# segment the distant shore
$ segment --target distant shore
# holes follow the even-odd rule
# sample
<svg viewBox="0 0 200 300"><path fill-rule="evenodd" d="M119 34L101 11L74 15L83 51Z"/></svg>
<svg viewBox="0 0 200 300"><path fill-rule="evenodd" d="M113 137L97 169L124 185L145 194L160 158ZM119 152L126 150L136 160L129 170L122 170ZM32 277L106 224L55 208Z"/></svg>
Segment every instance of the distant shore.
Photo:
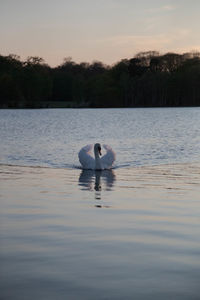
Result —
<svg viewBox="0 0 200 300"><path fill-rule="evenodd" d="M0 106L0 109L57 109L55 108L61 109L68 108L75 109L88 108L92 109L113 108L119 108L123 109L132 108L160 108L179 107L200 107L200 105L194 105L170 106L131 106L127 107L117 106L113 107L107 106L95 106L85 103L87 104L81 103L83 104L79 104L72 102L65 102L51 101L49 102L44 102L36 106L18 106L12 107L14 106L9 106L3 105L5 106Z"/></svg>
<svg viewBox="0 0 200 300"><path fill-rule="evenodd" d="M171 107L194 106L200 106L200 87L199 83L200 65L200 53L194 52L181 54L173 53L167 53L161 56L158 51L139 52L132 59L124 59L111 66L96 61L90 64L85 62L81 63L77 63L69 59L65 59L63 64L57 67L52 68L46 64L42 58L38 57L28 57L26 61L21 61L17 55L0 56L0 108L105 108L128 107Z"/></svg>

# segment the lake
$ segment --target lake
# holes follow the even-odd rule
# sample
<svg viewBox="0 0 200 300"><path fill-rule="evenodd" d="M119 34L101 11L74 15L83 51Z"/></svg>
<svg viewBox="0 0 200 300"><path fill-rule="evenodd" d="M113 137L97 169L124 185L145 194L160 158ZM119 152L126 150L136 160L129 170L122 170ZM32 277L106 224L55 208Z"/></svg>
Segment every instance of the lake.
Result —
<svg viewBox="0 0 200 300"><path fill-rule="evenodd" d="M179 299L184 300L199 299L200 251L200 108L188 108L86 109L9 110L0 110L0 284L0 298L4 300L67 299L153 299ZM114 149L117 158L113 169L106 171L82 171L77 154L82 146L97 142L108 144Z"/></svg>
<svg viewBox="0 0 200 300"><path fill-rule="evenodd" d="M26 110L0 110L0 162L7 164L71 168L80 166L77 155L80 148L85 145L98 142L107 144L112 146L117 155L116 166L122 166L157 165L170 163L199 161L200 155L200 108L141 108L137 109L68 109Z"/></svg>

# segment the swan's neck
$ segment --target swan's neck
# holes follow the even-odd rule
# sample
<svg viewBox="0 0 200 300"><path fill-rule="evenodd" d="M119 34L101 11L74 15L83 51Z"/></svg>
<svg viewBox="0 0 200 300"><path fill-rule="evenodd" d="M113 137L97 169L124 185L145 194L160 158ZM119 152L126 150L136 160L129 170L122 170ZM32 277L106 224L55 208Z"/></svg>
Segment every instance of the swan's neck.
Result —
<svg viewBox="0 0 200 300"><path fill-rule="evenodd" d="M99 155L99 154L100 153L95 151L94 155L95 153L95 169L98 170L102 170L101 159Z"/></svg>

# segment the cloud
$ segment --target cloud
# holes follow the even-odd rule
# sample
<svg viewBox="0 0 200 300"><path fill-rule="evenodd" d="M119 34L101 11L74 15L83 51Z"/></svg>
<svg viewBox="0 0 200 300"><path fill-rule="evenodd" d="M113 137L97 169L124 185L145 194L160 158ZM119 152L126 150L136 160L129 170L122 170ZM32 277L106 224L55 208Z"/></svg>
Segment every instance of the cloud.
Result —
<svg viewBox="0 0 200 300"><path fill-rule="evenodd" d="M103 46L107 48L114 59L117 55L122 58L125 57L130 57L141 51L145 51L154 50L162 52L160 53L173 52L177 52L181 53L190 51L195 48L196 50L200 49L199 45L190 43L190 38L191 32L187 29L181 28L183 29L177 29L172 32L167 32L163 34L141 35L123 35L115 36L104 39L98 41L99 49L103 49Z"/></svg>
<svg viewBox="0 0 200 300"><path fill-rule="evenodd" d="M150 13L156 13L167 12L172 11L176 9L176 6L174 5L164 5L164 6L153 8L151 8L147 9L147 12Z"/></svg>
<svg viewBox="0 0 200 300"><path fill-rule="evenodd" d="M176 6L172 5L166 5L162 7L161 10L166 11L171 11L176 9Z"/></svg>
<svg viewBox="0 0 200 300"><path fill-rule="evenodd" d="M128 47L139 48L141 49L150 47L154 46L154 48L156 48L161 45L165 45L169 43L170 42L170 38L163 35L156 35L152 36L148 35L125 35L121 36L117 36L113 37L107 39L106 42L110 43L114 46L117 47Z"/></svg>
<svg viewBox="0 0 200 300"><path fill-rule="evenodd" d="M173 31L173 33L156 34L148 35L122 35L110 37L102 40L98 40L104 43L108 43L113 45L113 47L136 47L141 49L150 47L157 48L164 48L169 45L179 41L186 38L190 35L190 31L186 29L178 29Z"/></svg>
<svg viewBox="0 0 200 300"><path fill-rule="evenodd" d="M193 44L193 45L182 47L177 47L176 50L177 53L182 53L180 54L184 53L188 53L192 52L190 53L200 52L200 44Z"/></svg>

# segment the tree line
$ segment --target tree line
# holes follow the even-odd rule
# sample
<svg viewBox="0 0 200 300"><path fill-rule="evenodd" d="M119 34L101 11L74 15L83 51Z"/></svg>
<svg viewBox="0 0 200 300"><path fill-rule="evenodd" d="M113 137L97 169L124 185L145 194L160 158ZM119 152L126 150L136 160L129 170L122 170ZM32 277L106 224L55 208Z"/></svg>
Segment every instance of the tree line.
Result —
<svg viewBox="0 0 200 300"><path fill-rule="evenodd" d="M111 66L107 66L101 62L96 61L92 63L76 63L70 58L66 58L62 64L54 68L47 65L41 57L28 57L25 61L21 61L19 56L13 54L6 56L0 55L0 108L34 108L57 107L155 107L178 106L200 106L200 53L196 52L192 52L183 54L171 53L167 53L162 55L155 51L149 51L139 53L130 59L124 59Z"/></svg>

